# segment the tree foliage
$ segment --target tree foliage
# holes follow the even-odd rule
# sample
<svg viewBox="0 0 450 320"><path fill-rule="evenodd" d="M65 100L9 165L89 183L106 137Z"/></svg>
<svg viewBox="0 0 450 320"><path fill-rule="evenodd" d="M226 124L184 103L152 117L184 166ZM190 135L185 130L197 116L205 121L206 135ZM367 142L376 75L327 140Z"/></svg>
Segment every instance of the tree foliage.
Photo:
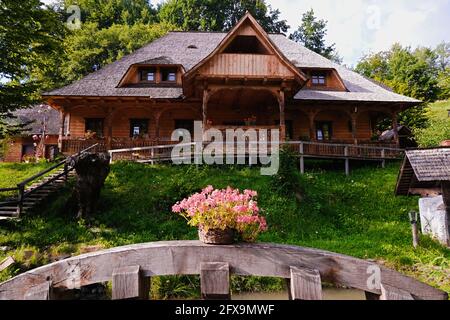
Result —
<svg viewBox="0 0 450 320"><path fill-rule="evenodd" d="M242 17L248 11L253 15L267 32L274 33L286 33L289 27L286 20L280 20L280 11L272 9L270 5L266 4L266 0L169 0L162 5L159 11L159 16L160 20L173 24L186 31L229 31Z"/></svg>
<svg viewBox="0 0 450 320"><path fill-rule="evenodd" d="M12 117L12 112L17 109L28 106L39 101L38 91L41 85L37 80L30 77L32 70L41 66L41 57L52 51L60 45L64 31L59 21L57 13L51 10L47 10L39 0L2 0L0 4L0 118L0 139L15 129L6 124L6 119Z"/></svg>
<svg viewBox="0 0 450 320"><path fill-rule="evenodd" d="M412 97L421 100L426 104L441 99L448 99L450 96L450 75L449 69L450 61L450 44L442 43L434 49L424 47L419 47L415 49L408 47L403 47L399 44L394 44L390 50L380 52L363 57L358 63L355 70L365 76L385 84L390 87L397 93ZM399 115L399 122L417 131L428 126L426 108L420 107L415 107L407 110Z"/></svg>
<svg viewBox="0 0 450 320"><path fill-rule="evenodd" d="M302 44L307 48L323 56L336 62L341 63L342 59L338 54L335 48L335 44L327 45L325 41L325 37L327 33L327 21L322 19L318 20L316 17L313 9L311 9L303 14L302 18L301 23L297 30L292 33L289 37L292 40Z"/></svg>

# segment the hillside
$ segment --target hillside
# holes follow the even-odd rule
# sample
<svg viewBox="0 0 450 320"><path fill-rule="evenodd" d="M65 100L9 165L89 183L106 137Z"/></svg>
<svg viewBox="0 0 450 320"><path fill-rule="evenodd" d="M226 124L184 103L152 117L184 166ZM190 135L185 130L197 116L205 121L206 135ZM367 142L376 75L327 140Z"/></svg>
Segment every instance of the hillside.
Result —
<svg viewBox="0 0 450 320"><path fill-rule="evenodd" d="M209 184L218 187L232 186L242 189L253 189L258 191L260 205L268 219L269 231L260 237L260 241L292 244L324 249L367 259L376 259L387 265L430 284L450 292L450 250L446 249L427 237L422 237L420 249L414 250L411 244L411 232L407 213L411 210L417 210L417 198L395 197L393 192L400 163L392 163L384 170L373 166L356 168L350 177L346 177L341 170L315 170L301 177L300 183L303 190L303 200L299 203L295 197L275 191L270 177L261 176L258 169L230 167L201 167L149 166L127 163L118 163L113 165L101 198L97 216L89 221L76 221L66 204L69 194L67 189L51 206L42 209L41 214L0 225L0 245L10 247L0 254L0 259L11 254L19 263L0 274L1 281L26 270L61 258L104 247L113 247L127 244L162 240L197 239L197 231L187 226L184 220L171 212L170 208L174 203ZM178 296L190 296L191 279L183 278L160 283L157 287L159 297ZM233 280L233 290L281 289L282 282L257 279ZM9 174L14 175L14 168L10 168ZM308 163L309 168L315 164Z"/></svg>
<svg viewBox="0 0 450 320"><path fill-rule="evenodd" d="M429 106L427 114L429 118L429 127L415 132L416 137L418 142L421 147L433 147L437 146L444 140L450 139L450 119L448 110L450 110L450 99L445 101L439 101L434 103Z"/></svg>

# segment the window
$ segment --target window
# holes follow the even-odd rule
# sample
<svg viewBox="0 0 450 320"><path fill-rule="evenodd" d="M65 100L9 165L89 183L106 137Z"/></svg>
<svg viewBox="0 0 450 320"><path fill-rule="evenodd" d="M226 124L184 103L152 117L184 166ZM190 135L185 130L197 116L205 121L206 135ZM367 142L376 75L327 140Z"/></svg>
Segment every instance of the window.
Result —
<svg viewBox="0 0 450 320"><path fill-rule="evenodd" d="M225 49L222 53L241 54L270 54L266 48L259 40L256 36L239 35L235 37Z"/></svg>
<svg viewBox="0 0 450 320"><path fill-rule="evenodd" d="M86 118L85 121L85 132L89 132L94 133L97 138L103 137L104 119L100 118Z"/></svg>
<svg viewBox="0 0 450 320"><path fill-rule="evenodd" d="M141 70L140 75L140 80L144 82L156 82L156 68L147 68L149 69L145 69Z"/></svg>
<svg viewBox="0 0 450 320"><path fill-rule="evenodd" d="M164 82L176 82L177 78L177 70L173 68L162 68L161 71L161 81Z"/></svg>
<svg viewBox="0 0 450 320"><path fill-rule="evenodd" d="M316 130L317 140L322 141L331 140L332 138L332 122L326 122L318 121L320 122L316 122Z"/></svg>
<svg viewBox="0 0 450 320"><path fill-rule="evenodd" d="M325 74L313 73L311 77L311 80L313 85L324 86L326 85L326 76Z"/></svg>
<svg viewBox="0 0 450 320"><path fill-rule="evenodd" d="M194 120L190 120L180 119L179 120L175 120L175 129L184 129L190 132L191 136L194 134Z"/></svg>
<svg viewBox="0 0 450 320"><path fill-rule="evenodd" d="M148 131L149 125L148 127L149 120L147 119L130 119L130 137L134 138L139 137L143 137L147 135L148 135Z"/></svg>

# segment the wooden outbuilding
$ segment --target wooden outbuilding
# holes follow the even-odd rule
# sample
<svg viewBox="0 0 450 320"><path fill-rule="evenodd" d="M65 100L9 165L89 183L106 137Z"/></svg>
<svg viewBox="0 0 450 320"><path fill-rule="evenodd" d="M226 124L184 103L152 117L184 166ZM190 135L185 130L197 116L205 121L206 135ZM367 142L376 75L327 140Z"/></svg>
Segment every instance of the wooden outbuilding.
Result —
<svg viewBox="0 0 450 320"><path fill-rule="evenodd" d="M422 226L422 231L434 235L444 244L450 246L450 232L449 228L450 210L450 147L441 147L441 148L410 150L406 151L405 158L399 176L396 188L396 195L419 195L423 197L419 202Z"/></svg>

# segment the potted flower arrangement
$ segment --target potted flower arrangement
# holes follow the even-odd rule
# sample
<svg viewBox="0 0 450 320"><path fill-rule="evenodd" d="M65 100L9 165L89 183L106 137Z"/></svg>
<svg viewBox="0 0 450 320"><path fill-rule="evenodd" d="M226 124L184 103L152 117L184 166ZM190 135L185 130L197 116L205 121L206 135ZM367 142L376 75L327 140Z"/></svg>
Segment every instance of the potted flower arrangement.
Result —
<svg viewBox="0 0 450 320"><path fill-rule="evenodd" d="M257 201L257 192L250 190L241 191L230 187L221 190L208 186L200 192L175 204L172 208L173 212L179 214L185 218L191 226L198 227L199 237L202 242L209 244L231 244L238 238L246 242L254 242L259 234L267 230L267 224L265 218L259 214L259 209Z"/></svg>

